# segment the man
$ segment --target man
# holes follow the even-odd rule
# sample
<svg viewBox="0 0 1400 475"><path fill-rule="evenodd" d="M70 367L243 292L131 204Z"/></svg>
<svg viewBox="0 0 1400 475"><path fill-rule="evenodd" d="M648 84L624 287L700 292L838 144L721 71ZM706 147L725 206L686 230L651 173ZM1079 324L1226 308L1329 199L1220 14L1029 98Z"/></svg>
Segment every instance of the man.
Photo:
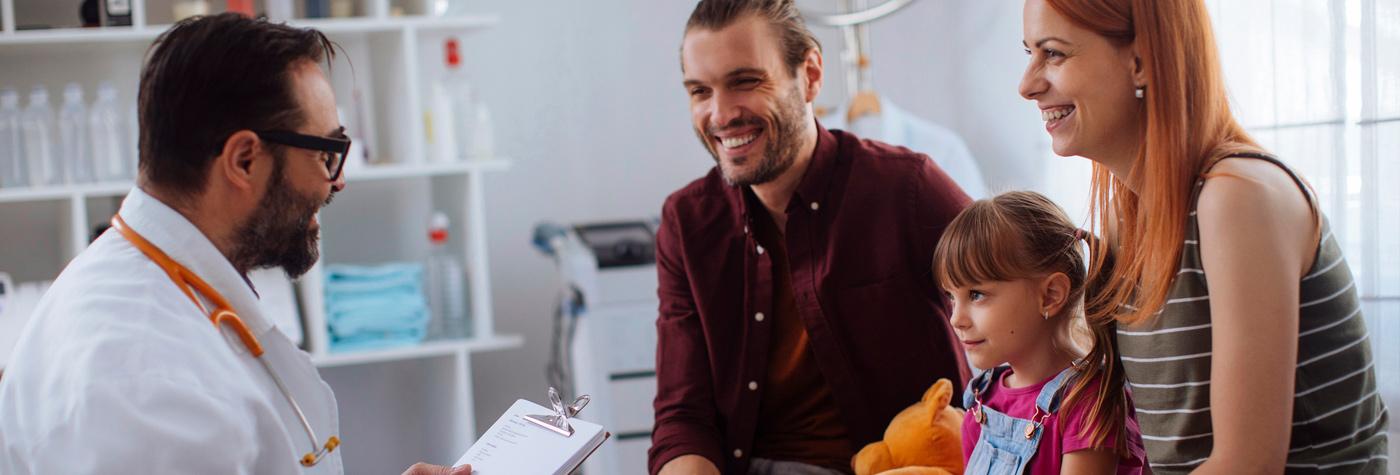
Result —
<svg viewBox="0 0 1400 475"><path fill-rule="evenodd" d="M931 274L932 253L945 225L970 201L927 156L821 127L814 119L811 103L821 89L823 74L819 44L805 26L791 0L701 0L690 17L682 45L682 68L696 134L718 164L709 174L671 195L664 204L657 248L660 304L656 419L649 459L650 473L846 473L857 448L880 437L887 423L898 411L912 403L938 378L947 378L960 387L969 375L962 351L946 320L946 306Z"/></svg>
<svg viewBox="0 0 1400 475"><path fill-rule="evenodd" d="M337 119L333 92L319 64L334 56L333 45L322 33L225 14L180 22L156 39L142 72L139 96L140 152L138 185L125 199L111 228L69 264L38 304L0 383L0 473L341 473L336 400L307 357L261 314L247 272L257 268L280 267L296 278L317 261L317 211L345 186L341 168L349 144ZM418 465L409 473L447 473L448 468ZM239 332L229 313L236 314L247 334Z"/></svg>

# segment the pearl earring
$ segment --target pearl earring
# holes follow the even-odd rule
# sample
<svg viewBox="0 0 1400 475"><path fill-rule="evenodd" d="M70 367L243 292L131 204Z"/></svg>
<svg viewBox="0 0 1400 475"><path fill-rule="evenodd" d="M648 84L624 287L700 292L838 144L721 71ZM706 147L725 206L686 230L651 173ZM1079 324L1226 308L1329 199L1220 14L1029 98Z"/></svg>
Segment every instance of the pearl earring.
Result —
<svg viewBox="0 0 1400 475"><path fill-rule="evenodd" d="M1145 94L1146 86L1140 86L1135 89L1135 97L1138 99L1145 99Z"/></svg>

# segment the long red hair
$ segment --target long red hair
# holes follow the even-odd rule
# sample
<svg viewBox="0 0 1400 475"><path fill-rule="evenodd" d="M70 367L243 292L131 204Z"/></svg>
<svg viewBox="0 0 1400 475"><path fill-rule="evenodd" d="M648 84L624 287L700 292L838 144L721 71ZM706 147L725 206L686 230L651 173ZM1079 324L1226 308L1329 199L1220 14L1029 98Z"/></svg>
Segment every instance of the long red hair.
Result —
<svg viewBox="0 0 1400 475"><path fill-rule="evenodd" d="M1149 319L1164 304L1177 270L1185 237L1193 185L1215 160L1240 152L1263 152L1231 114L1210 19L1202 0L1046 0L1049 6L1072 22L1124 46L1135 46L1146 78L1145 98L1140 102L1144 119L1141 133L1142 145L1131 173L1138 190L1128 190L1121 177L1114 177L1102 164L1094 163L1090 204L1091 224L1109 239L1099 240L1092 252L1089 274L1103 279L1102 291L1086 297L1086 318L1091 322L1116 319L1128 326ZM1108 252L1116 252L1113 265L1106 265Z"/></svg>

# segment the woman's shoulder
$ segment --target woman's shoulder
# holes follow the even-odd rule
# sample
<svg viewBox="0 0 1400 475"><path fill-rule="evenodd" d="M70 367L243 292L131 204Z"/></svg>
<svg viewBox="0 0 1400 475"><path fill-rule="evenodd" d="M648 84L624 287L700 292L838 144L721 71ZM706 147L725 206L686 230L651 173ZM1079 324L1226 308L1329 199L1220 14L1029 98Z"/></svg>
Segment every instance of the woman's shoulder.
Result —
<svg viewBox="0 0 1400 475"><path fill-rule="evenodd" d="M1306 182L1278 163L1254 158L1234 157L1220 160L1205 174L1203 186L1196 204L1197 218L1202 240L1226 247L1236 244L1242 246L1274 246L1278 249L1296 250L1299 256L1309 255L1315 246L1315 232L1320 224L1319 213ZM1239 237L1250 236L1246 239L1231 239L1231 236Z"/></svg>
<svg viewBox="0 0 1400 475"><path fill-rule="evenodd" d="M1280 163L1269 160L1241 156L1223 158L1213 164L1203 177L1204 182L1198 202L1199 212L1205 214L1209 210L1215 214L1235 212L1247 212L1253 210L1267 212L1301 212L1310 216L1313 209L1311 193L1303 179Z"/></svg>

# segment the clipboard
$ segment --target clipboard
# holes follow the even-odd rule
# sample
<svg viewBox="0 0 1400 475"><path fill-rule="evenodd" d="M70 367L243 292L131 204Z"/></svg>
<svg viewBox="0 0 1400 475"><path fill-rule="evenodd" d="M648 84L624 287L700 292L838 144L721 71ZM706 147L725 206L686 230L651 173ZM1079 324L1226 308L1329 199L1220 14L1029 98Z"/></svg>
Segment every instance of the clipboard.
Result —
<svg viewBox="0 0 1400 475"><path fill-rule="evenodd" d="M574 434L574 430L568 420L568 419L576 416L591 400L590 395L579 395L574 402L568 405L564 405L556 389L550 386L549 391L549 398L554 414L535 414L523 416L525 420L566 437L570 437Z"/></svg>
<svg viewBox="0 0 1400 475"><path fill-rule="evenodd" d="M519 400L488 429L454 465L471 464L475 475L486 475L532 473L551 473L557 475L567 475L577 470L612 435L599 425L575 417L590 400L589 396L582 396L566 406L554 388L550 388L550 409L523 399Z"/></svg>

